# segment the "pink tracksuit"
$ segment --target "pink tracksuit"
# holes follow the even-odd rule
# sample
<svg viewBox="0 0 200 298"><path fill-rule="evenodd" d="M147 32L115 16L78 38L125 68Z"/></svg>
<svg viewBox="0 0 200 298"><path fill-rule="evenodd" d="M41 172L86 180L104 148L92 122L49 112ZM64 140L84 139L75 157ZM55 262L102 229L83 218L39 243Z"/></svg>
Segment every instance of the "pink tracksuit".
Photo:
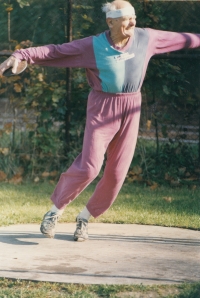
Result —
<svg viewBox="0 0 200 298"><path fill-rule="evenodd" d="M106 211L114 201L123 183L130 165L134 152L138 133L141 104L141 95L140 91L145 75L149 59L154 55L179 50L185 48L195 48L200 47L200 34L179 33L155 30L147 28L135 28L134 36L130 38L126 46L122 48L115 47L109 35L109 31L100 34L61 45L49 45L21 50L17 50L13 55L20 60L26 60L31 64L37 64L45 66L68 67L85 67L88 82L92 90L89 95L87 109L87 117L82 152L75 160L68 170L62 174L54 191L51 198L57 208L61 209L75 199L98 174L103 163L105 152L107 157L104 173L87 205L87 208L93 217L97 217Z"/></svg>

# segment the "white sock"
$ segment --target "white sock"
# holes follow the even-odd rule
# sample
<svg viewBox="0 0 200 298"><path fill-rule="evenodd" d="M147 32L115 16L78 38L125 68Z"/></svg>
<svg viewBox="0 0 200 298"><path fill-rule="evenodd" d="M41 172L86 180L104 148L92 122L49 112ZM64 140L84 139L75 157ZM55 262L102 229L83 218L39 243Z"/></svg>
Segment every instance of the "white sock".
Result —
<svg viewBox="0 0 200 298"><path fill-rule="evenodd" d="M91 215L87 208L85 207L78 215L77 217L80 218L86 219L88 221L91 216Z"/></svg>
<svg viewBox="0 0 200 298"><path fill-rule="evenodd" d="M58 214L58 215L62 215L62 214L64 211L64 209L58 209L54 204L50 210L52 212L54 212Z"/></svg>

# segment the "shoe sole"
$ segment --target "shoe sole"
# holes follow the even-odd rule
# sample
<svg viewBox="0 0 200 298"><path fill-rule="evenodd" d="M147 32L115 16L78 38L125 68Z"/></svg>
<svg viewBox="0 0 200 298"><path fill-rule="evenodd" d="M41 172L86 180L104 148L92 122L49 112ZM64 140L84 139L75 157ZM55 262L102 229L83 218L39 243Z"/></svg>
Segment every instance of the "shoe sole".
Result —
<svg viewBox="0 0 200 298"><path fill-rule="evenodd" d="M78 237L74 237L74 241L79 242L83 242L87 240L88 240L88 236L87 238Z"/></svg>
<svg viewBox="0 0 200 298"><path fill-rule="evenodd" d="M55 232L54 234L50 234L43 232L41 228L40 229L41 233L48 238L49 238L53 239L55 235Z"/></svg>
<svg viewBox="0 0 200 298"><path fill-rule="evenodd" d="M52 239L54 238L54 234L52 237L52 235L41 233L46 237Z"/></svg>

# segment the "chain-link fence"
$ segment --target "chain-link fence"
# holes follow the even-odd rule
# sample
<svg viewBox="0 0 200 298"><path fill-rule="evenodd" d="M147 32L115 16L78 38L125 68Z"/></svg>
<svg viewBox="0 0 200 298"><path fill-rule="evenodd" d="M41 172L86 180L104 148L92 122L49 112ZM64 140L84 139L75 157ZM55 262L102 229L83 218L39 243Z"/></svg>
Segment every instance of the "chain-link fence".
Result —
<svg viewBox="0 0 200 298"><path fill-rule="evenodd" d="M19 172L19 168L26 166L33 177L38 176L40 172L44 176L55 177L55 171L61 172L76 156L80 152L84 127L86 102L88 90L84 76L80 70L74 71L72 75L72 100L70 110L71 114L70 118L71 124L70 130L71 142L70 150L66 153L65 128L66 98L66 75L64 71L32 67L19 77L2 78L0 92L0 132L1 136L0 145L0 168L8 176L11 172L15 174ZM164 163L170 167L173 162L177 170L192 179L199 172L200 150L200 62L200 51L197 49L156 56L151 59L142 91L143 97L142 110L138 142L134 164L139 156L140 167L145 167L144 173L155 173L152 159L156 160L159 166ZM64 1L50 1L42 3L35 1L36 5L19 10L13 1L13 11L2 13L1 26L2 30L0 47L1 53L1 62L16 48L40 45L50 43L61 43L66 41L66 27L67 7ZM199 19L200 9L200 1L140 1L132 4L136 7L138 27L149 27L168 31L199 33L200 29ZM86 1L85 6L79 1L72 1L73 5L72 13L73 39L94 34L107 28L100 12L101 1ZM54 108L44 108L40 103L50 96L54 103ZM22 25L24 30L19 29ZM50 105L47 100L45 104ZM14 10L19 12L14 14ZM58 102L63 97L59 105Z"/></svg>
<svg viewBox="0 0 200 298"><path fill-rule="evenodd" d="M200 130L200 92L199 88L200 78L200 53L190 54L185 53L181 55L177 54L172 55L163 55L155 57L155 59L159 59L159 67L161 67L165 59L173 67L178 67L181 71L183 64L187 71L185 77L185 81L183 82L183 92L182 96L177 94L174 95L174 92L169 90L165 84L164 79L160 89L156 83L156 74L151 79L151 92L146 92L144 83L143 104L140 129L139 138L146 140L154 140L156 143L156 150L159 151L159 145L170 141L171 143L180 142L190 145L196 145L198 152L198 159L200 160L199 134ZM179 79L175 80L171 84L179 84Z"/></svg>

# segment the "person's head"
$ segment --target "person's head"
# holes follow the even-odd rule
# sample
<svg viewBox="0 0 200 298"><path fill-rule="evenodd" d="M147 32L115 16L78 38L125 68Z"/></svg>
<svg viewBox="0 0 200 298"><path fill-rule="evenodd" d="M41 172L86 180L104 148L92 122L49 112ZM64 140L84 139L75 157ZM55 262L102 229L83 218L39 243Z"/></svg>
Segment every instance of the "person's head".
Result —
<svg viewBox="0 0 200 298"><path fill-rule="evenodd" d="M128 1L120 0L116 0L110 3L105 3L102 8L103 12L107 13L106 14L106 21L111 32L112 33L122 38L126 38L130 37L134 34L134 30L136 23L136 18L135 11L133 7Z"/></svg>

